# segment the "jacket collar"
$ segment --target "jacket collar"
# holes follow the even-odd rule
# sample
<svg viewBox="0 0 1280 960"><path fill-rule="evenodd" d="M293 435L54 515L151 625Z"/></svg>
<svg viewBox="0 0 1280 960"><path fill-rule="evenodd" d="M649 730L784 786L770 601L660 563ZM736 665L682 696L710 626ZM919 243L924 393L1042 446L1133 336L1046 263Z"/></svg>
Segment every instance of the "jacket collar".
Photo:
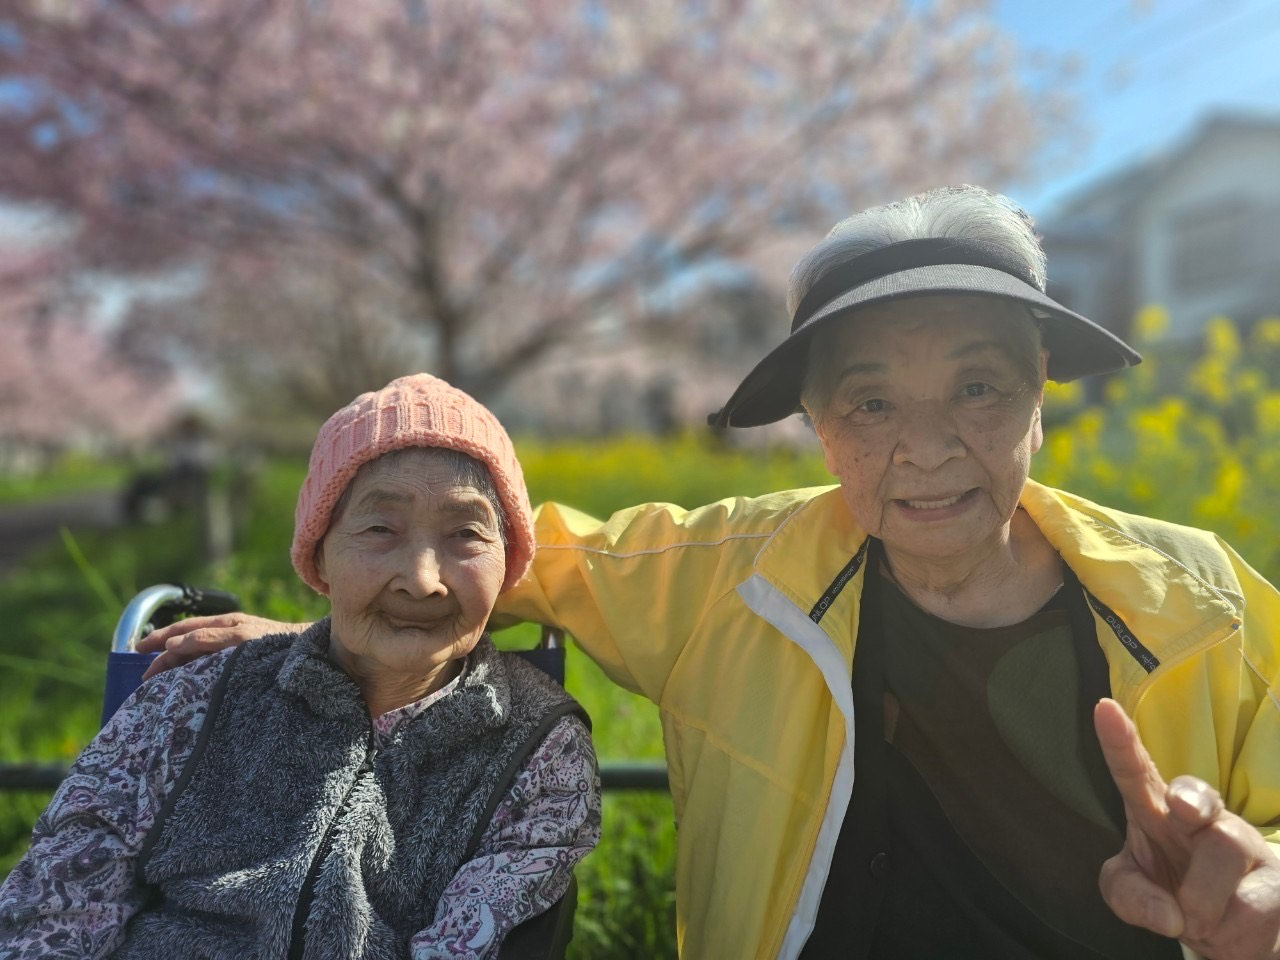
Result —
<svg viewBox="0 0 1280 960"><path fill-rule="evenodd" d="M852 663L853 637L847 627L852 621L850 603L857 603L866 566L855 561L867 538L849 511L838 486L820 489L786 518L757 554L754 570L822 629L836 646L848 665Z"/></svg>
<svg viewBox="0 0 1280 960"><path fill-rule="evenodd" d="M467 740L479 738L506 725L510 718L511 694L507 668L487 633L470 653L458 686L440 705L447 709L428 709L401 728L395 736L415 741L414 751L433 756L464 748ZM287 651L275 682L280 689L300 698L318 715L366 726L371 722L357 683L328 658L331 622L327 616L296 637Z"/></svg>
<svg viewBox="0 0 1280 960"><path fill-rule="evenodd" d="M369 722L368 711L355 681L329 660L327 654L330 638L331 619L325 617L297 636L286 652L275 683L282 691L299 697L318 715L334 719L364 724Z"/></svg>
<svg viewBox="0 0 1280 960"><path fill-rule="evenodd" d="M1240 626L1243 603L1237 582L1211 582L1157 544L1147 541L1124 516L1029 480L1019 502L1068 566L1074 571L1086 591L1118 617L1122 625L1165 665L1234 632ZM1121 684L1112 683L1117 697L1135 693L1147 676L1139 661L1129 657L1120 673Z"/></svg>
<svg viewBox="0 0 1280 960"><path fill-rule="evenodd" d="M1116 514L1028 479L1020 503L1088 592L1109 609L1163 664L1178 658L1207 642L1226 635L1241 623L1238 586L1210 582L1157 546L1126 530ZM866 565L851 564L867 538L848 510L838 487L827 487L803 503L786 518L755 557L755 572L808 615L825 596L828 606L817 622L850 665L854 638L849 627L862 588ZM1146 670L1133 659L1124 669L1125 686L1145 680ZM852 566L856 568L844 583L840 582Z"/></svg>

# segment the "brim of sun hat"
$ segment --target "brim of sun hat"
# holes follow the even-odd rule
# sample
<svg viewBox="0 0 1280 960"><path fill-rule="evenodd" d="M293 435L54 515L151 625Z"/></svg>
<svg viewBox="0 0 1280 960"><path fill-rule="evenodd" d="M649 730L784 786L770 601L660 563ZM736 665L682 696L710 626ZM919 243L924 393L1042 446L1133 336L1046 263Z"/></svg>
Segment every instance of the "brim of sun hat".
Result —
<svg viewBox="0 0 1280 960"><path fill-rule="evenodd" d="M881 276L852 288L821 307L748 373L722 409L707 418L716 427L753 427L775 422L800 411L800 397L812 336L819 330L841 320L847 320L859 310L878 303L930 295L985 296L1020 302L1036 312L1042 327L1042 340L1049 353L1048 378L1060 382L1121 369L1141 362L1140 354L1118 337L1009 273L986 266L960 263L914 267Z"/></svg>

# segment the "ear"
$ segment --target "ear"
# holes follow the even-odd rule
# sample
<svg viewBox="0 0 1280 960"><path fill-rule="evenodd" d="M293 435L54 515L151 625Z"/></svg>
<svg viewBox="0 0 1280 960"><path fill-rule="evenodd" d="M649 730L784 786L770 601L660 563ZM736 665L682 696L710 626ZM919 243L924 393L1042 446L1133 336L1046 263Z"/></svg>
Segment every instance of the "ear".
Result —
<svg viewBox="0 0 1280 960"><path fill-rule="evenodd" d="M1039 400L1033 412L1030 435L1030 453L1035 454L1042 447L1043 441L1042 406L1043 391Z"/></svg>
<svg viewBox="0 0 1280 960"><path fill-rule="evenodd" d="M1049 357L1048 349L1042 348L1040 352L1040 386L1037 392L1035 408L1033 414L1030 439L1031 443L1030 450L1032 454L1038 452L1043 443L1042 409L1044 398L1044 384L1047 380L1047 368Z"/></svg>
<svg viewBox="0 0 1280 960"><path fill-rule="evenodd" d="M832 448L829 444L826 432L823 427L819 422L815 421L813 425L823 452L825 466L828 472L834 477L838 477L838 460Z"/></svg>
<svg viewBox="0 0 1280 960"><path fill-rule="evenodd" d="M327 585L329 581L326 570L324 545L327 534L320 542L316 544L314 552L314 559L317 572L320 579Z"/></svg>

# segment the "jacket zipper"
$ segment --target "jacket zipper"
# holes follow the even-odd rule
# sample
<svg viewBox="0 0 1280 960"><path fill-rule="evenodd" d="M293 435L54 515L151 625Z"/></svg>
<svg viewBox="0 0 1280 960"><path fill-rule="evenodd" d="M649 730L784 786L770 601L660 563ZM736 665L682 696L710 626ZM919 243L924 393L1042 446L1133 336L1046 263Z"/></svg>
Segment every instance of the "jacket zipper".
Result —
<svg viewBox="0 0 1280 960"><path fill-rule="evenodd" d="M315 886L324 863L332 849L336 828L348 811L351 799L358 785L369 775L373 773L376 753L373 740L373 731L371 726L364 759L358 769L325 833L309 868L300 892L292 922L288 960L302 960L304 954L306 933L305 926L314 900Z"/></svg>

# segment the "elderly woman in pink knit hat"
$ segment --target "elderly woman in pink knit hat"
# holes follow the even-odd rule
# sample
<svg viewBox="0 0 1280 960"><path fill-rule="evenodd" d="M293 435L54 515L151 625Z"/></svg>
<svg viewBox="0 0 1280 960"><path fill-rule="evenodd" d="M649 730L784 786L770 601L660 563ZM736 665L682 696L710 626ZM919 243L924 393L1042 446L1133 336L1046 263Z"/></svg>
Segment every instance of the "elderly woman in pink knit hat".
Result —
<svg viewBox="0 0 1280 960"><path fill-rule="evenodd" d="M303 580L330 600L332 614L303 632L265 638L162 674L144 684L86 749L37 825L30 850L0 889L0 943L9 957L491 958L512 927L545 910L565 893L573 866L599 839L599 785L586 716L564 690L518 657L497 652L485 631L498 595L524 575L534 551L531 512L520 467L505 430L485 407L437 378L416 374L359 397L321 427L298 501L292 559Z"/></svg>

